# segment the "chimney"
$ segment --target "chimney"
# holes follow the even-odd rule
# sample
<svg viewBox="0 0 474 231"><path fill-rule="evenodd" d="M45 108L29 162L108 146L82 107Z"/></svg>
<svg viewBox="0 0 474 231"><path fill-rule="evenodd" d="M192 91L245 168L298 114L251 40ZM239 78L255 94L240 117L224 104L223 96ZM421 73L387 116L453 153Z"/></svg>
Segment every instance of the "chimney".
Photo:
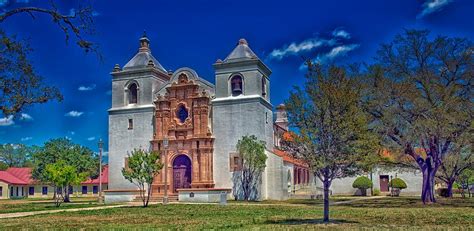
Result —
<svg viewBox="0 0 474 231"><path fill-rule="evenodd" d="M275 124L276 124L285 130L288 131L288 119L286 109L284 104L281 104L276 107L276 119Z"/></svg>

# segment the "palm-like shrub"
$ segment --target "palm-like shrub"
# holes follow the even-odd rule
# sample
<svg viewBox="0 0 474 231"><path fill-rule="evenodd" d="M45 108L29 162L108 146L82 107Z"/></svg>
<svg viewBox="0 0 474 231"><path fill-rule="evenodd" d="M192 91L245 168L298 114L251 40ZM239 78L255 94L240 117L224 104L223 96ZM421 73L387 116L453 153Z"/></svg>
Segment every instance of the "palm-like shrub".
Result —
<svg viewBox="0 0 474 231"><path fill-rule="evenodd" d="M362 189L366 189L371 188L373 184L371 180L368 177L364 176L360 176L353 182L352 187L355 188Z"/></svg>

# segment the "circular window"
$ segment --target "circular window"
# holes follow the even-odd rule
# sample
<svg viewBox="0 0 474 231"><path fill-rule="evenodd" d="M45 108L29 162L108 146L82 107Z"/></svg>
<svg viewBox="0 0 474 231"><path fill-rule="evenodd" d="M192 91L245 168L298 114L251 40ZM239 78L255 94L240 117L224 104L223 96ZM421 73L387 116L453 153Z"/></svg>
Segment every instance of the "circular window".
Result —
<svg viewBox="0 0 474 231"><path fill-rule="evenodd" d="M180 122L180 123L184 123L185 121L188 117L188 111L185 106L181 104L181 106L180 104L177 111L177 115L176 115Z"/></svg>

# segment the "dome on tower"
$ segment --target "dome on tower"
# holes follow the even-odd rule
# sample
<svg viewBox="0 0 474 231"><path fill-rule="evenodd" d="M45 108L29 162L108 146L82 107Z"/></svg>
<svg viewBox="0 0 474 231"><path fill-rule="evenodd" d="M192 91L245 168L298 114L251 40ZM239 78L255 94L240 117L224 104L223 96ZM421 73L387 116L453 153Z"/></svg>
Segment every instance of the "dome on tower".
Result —
<svg viewBox="0 0 474 231"><path fill-rule="evenodd" d="M243 39L240 39L237 46L227 57L224 61L225 62L230 62L243 60L248 59L258 59L258 58L248 45L248 44L246 40L242 38Z"/></svg>
<svg viewBox="0 0 474 231"><path fill-rule="evenodd" d="M158 61L151 53L150 47L150 42L145 33L140 39L140 47L138 52L123 68L123 70L130 70L144 68L151 65L160 70L166 73L166 70L164 68Z"/></svg>

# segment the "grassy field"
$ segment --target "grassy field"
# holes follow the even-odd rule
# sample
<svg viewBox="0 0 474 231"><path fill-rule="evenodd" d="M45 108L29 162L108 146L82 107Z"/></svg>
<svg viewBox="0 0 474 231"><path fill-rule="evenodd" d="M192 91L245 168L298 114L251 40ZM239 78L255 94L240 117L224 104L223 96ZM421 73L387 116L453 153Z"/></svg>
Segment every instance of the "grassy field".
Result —
<svg viewBox="0 0 474 231"><path fill-rule="evenodd" d="M307 203L307 201L290 201L286 203L270 203L266 202L246 204L242 203L230 203L226 206L212 205L201 205L171 204L166 206L158 205L153 205L147 208L135 207L116 208L112 209L51 214L0 220L0 229L98 229L217 229L278 229L336 229L340 230L369 228L378 230L383 229L411 229L415 230L452 229L474 229L474 199L440 199L439 204L424 206L418 198L383 198L360 201L342 205L335 205L331 207L331 216L332 222L328 224L322 224L322 206L318 204Z"/></svg>
<svg viewBox="0 0 474 231"><path fill-rule="evenodd" d="M102 206L96 203L97 199L93 198L82 198L78 199L72 198L70 203L62 203L60 207L56 207L52 200L36 199L31 199L9 200L4 200L0 201L0 214L8 213L25 212L33 211L52 210L61 209L80 208Z"/></svg>

